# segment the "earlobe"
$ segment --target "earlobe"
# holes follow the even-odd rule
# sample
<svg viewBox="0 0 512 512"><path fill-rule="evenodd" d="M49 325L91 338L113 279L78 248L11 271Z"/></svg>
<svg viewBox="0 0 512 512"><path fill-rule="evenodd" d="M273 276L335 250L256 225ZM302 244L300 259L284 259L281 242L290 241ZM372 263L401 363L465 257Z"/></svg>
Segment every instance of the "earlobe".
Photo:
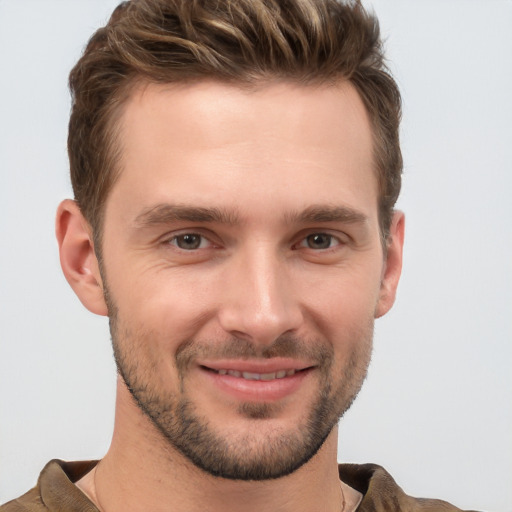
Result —
<svg viewBox="0 0 512 512"><path fill-rule="evenodd" d="M90 228L75 201L68 199L59 204L56 219L56 232L59 248L61 267L68 282L84 306L92 312L101 315L107 315L107 307L104 299L103 288L98 262L94 250L94 245Z"/></svg>
<svg viewBox="0 0 512 512"><path fill-rule="evenodd" d="M388 312L391 308L395 300L397 288L401 273L405 225L405 217L403 213L395 210L390 228L389 240L387 248L387 253L382 276L380 288L380 294L375 313L375 318L379 318Z"/></svg>

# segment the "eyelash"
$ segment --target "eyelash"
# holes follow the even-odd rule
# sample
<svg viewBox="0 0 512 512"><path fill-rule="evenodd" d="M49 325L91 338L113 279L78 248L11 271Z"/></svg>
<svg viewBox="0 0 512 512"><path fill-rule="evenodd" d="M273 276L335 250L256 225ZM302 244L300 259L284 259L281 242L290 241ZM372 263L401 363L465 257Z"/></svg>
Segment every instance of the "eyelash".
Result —
<svg viewBox="0 0 512 512"><path fill-rule="evenodd" d="M306 235L301 238L298 243L295 243L292 247L295 251L301 248L310 249L316 252L323 252L335 250L340 246L344 245L344 242L337 236L324 232L314 232ZM188 252L193 252L198 250L202 250L210 248L215 245L208 237L200 233L194 232L185 232L174 236L165 242L167 245L172 245L181 251ZM322 237L327 238L328 243L328 247L313 248L308 245L314 237ZM198 246L186 248L179 246L179 241L187 237L193 237L199 240ZM208 247L205 247L205 241Z"/></svg>
<svg viewBox="0 0 512 512"><path fill-rule="evenodd" d="M206 242L209 244L213 244L207 237L199 233L191 232L187 232L174 236L166 242L169 244L174 246L178 249L183 251L190 252L202 249L206 249L206 247L200 247ZM199 246L191 248L183 248L178 245L178 241L186 237L192 237L199 238Z"/></svg>
<svg viewBox="0 0 512 512"><path fill-rule="evenodd" d="M307 246L308 242L315 237L322 237L327 238L329 242L329 246L327 247L315 248L321 251L325 251L332 250L342 244L341 240L337 237L331 234L323 232L316 232L308 235L302 238L298 245L301 247L309 248L314 250L314 248Z"/></svg>

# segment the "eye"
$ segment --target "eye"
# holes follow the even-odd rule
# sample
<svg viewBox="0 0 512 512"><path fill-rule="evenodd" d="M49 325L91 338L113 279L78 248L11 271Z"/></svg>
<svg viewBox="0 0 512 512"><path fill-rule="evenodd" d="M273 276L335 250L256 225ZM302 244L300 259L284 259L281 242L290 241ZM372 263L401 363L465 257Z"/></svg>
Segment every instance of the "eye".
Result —
<svg viewBox="0 0 512 512"><path fill-rule="evenodd" d="M210 243L205 237L199 234L193 233L185 233L180 235L174 236L169 242L170 244L175 246L183 250L190 251L204 248L209 247Z"/></svg>
<svg viewBox="0 0 512 512"><path fill-rule="evenodd" d="M325 233L314 233L309 235L302 240L299 245L310 249L319 250L323 250L331 248L340 245L340 241L332 235Z"/></svg>

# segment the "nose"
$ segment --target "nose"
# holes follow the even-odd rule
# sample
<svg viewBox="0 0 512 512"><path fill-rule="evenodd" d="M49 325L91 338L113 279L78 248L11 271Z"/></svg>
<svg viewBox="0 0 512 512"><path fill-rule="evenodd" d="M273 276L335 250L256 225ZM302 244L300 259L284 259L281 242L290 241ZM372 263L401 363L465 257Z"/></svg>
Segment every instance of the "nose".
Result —
<svg viewBox="0 0 512 512"><path fill-rule="evenodd" d="M281 257L269 248L260 247L252 251L240 255L228 265L229 269L223 276L223 298L218 315L221 327L232 335L246 339L256 344L269 345L283 334L296 332L304 321L300 298L285 257Z"/></svg>

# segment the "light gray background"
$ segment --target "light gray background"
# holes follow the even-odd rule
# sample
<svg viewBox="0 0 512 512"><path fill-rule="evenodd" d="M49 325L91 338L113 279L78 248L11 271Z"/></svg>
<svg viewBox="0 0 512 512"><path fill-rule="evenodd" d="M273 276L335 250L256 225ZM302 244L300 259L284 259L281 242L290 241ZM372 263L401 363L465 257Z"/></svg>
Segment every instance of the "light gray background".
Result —
<svg viewBox="0 0 512 512"><path fill-rule="evenodd" d="M391 66L403 91L404 115L402 135L405 164L404 192L399 205L408 214L404 273L395 310L377 323L375 353L366 386L340 428L340 460L384 464L409 494L445 498L463 508L512 511L512 130L512 2L508 0L370 0L380 18ZM0 503L32 487L43 464L51 458L76 459L101 457L107 448L112 430L115 374L106 319L93 316L82 307L61 275L53 233L54 211L59 200L70 195L65 146L69 99L66 76L91 33L107 19L115 0L0 0Z"/></svg>

